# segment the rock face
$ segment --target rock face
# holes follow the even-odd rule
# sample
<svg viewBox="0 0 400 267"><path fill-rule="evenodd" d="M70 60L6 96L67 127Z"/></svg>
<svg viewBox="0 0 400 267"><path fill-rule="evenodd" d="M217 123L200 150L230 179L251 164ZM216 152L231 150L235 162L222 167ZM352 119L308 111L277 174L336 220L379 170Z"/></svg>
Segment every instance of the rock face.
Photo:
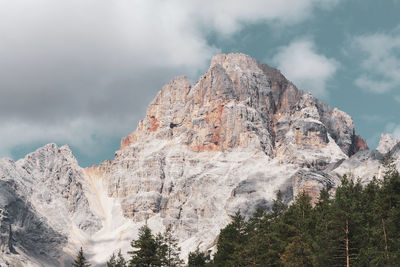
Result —
<svg viewBox="0 0 400 267"><path fill-rule="evenodd" d="M75 248L78 234L90 234L100 229L102 223L90 210L88 201L85 195L85 179L83 170L79 167L69 147L65 146L59 148L54 144L49 144L28 155L24 159L14 162L8 159L1 159L0 164L0 244L3 260L8 262L13 266L18 266L17 262L25 266L58 266L72 259L65 252Z"/></svg>
<svg viewBox="0 0 400 267"><path fill-rule="evenodd" d="M378 145L377 149L380 153L385 154L389 152L394 146L400 142L400 139L393 139L393 138L391 134L382 134L381 137L380 141Z"/></svg>
<svg viewBox="0 0 400 267"><path fill-rule="evenodd" d="M33 264L50 266L65 263L82 244L88 252L93 265L104 263L112 251L119 248L124 252L129 249L129 242L137 233L137 229L146 222L156 232L171 226L179 239L183 258L197 248L205 250L213 247L220 229L229 223L230 215L239 210L248 217L259 206L269 209L277 191L282 190L285 202L290 202L295 196L304 190L317 200L320 189L326 187L334 189L339 183L341 175L349 173L366 181L379 173L381 152L367 150L366 144L355 132L352 117L337 109L332 109L309 93L299 90L278 71L243 54L232 54L215 56L208 71L193 85L184 77L177 77L164 86L148 107L145 118L139 122L136 130L122 140L114 159L86 169L80 168L68 147L49 144L15 163L4 159L0 164L0 181L9 184L0 196L0 247L7 259L25 259ZM13 237L21 220L17 215L10 215L16 205L14 198L24 197L25 209L31 211L47 230L59 249L45 259L30 254L21 247L28 235L20 235L20 240Z"/></svg>
<svg viewBox="0 0 400 267"><path fill-rule="evenodd" d="M353 137L353 144L352 144L350 152L351 154L352 155L358 152L358 151L367 150L368 150L368 147L366 141L363 139L362 139L360 135L357 135Z"/></svg>
<svg viewBox="0 0 400 267"><path fill-rule="evenodd" d="M58 264L57 258L62 255L62 250L67 241L66 237L53 229L43 217L39 216L37 212L27 200L24 196L18 194L15 190L15 184L11 181L0 181L0 192L2 196L0 204L0 209L2 214L0 218L1 225L0 229L1 251L6 257L14 255L19 256L24 255L38 263L39 262L43 264L54 265ZM31 263L23 257L19 259L23 265L28 265ZM11 257L10 263L16 262Z"/></svg>

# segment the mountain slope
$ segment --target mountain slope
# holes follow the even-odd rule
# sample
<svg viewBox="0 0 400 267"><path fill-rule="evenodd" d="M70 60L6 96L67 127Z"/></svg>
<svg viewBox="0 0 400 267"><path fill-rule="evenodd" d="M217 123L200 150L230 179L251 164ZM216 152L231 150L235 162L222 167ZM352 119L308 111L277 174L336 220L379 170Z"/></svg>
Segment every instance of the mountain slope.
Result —
<svg viewBox="0 0 400 267"><path fill-rule="evenodd" d="M86 169L79 167L69 148L65 146L59 148L53 144L45 146L16 163L5 159L0 162L0 183L13 181L20 186L16 189L6 189L0 208L9 215L13 197L21 195L26 197L23 201L37 218L46 221L45 227L55 232L48 238L58 242L59 253L49 254L44 253L43 259L20 250L17 255L9 247L14 225L22 224L17 216L2 216L0 228L0 245L4 259L25 260L37 264L48 265L67 262L79 246L83 245L94 265L104 263L111 253L120 247L125 253L129 248L129 241L136 236L138 228L146 222L155 231L161 231L170 225L179 239L183 257L197 248L204 250L213 248L220 229L229 222L231 214L238 210L249 216L257 206L269 208L277 191L282 190L286 202L290 202L303 189L316 199L320 189L327 186L333 190L343 174L349 173L366 181L374 175L379 175L381 152L388 149L398 150L395 141L387 141L380 152L368 150L365 142L356 135L352 119L345 112L331 108L307 92L300 91L278 71L243 54L231 54L214 56L208 71L193 85L184 77L177 77L164 86L149 106L145 117L131 134L123 139L114 159ZM23 241L14 240L12 247L20 247Z"/></svg>
<svg viewBox="0 0 400 267"><path fill-rule="evenodd" d="M58 147L54 144L49 144L28 155L15 163L8 159L2 159L0 163L0 209L2 214L1 221L2 237L1 250L4 261L13 262L14 258L21 259L23 266L37 265L50 266L58 265L65 261L71 261L71 255L80 242L78 235L85 235L89 236L100 229L101 223L98 217L90 210L88 201L85 195L87 190L84 172L78 165L68 146Z"/></svg>

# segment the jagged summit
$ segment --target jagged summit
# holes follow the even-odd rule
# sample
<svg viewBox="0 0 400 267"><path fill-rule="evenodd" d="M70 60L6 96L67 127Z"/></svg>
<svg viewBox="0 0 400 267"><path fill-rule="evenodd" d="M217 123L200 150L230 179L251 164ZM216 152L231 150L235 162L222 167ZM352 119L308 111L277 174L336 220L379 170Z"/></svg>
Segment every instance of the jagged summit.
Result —
<svg viewBox="0 0 400 267"><path fill-rule="evenodd" d="M328 106L312 96L309 92L305 93L298 89L277 70L266 65L258 63L255 59L243 54L222 54L214 57L207 72L193 85L183 76L174 79L162 88L159 93L149 106L145 117L139 124L138 129L121 141L121 149L141 140L155 135L159 138L170 138L180 136L183 142L195 151L220 150L238 147L247 147L251 144L263 150L267 155L274 156L280 153L276 148L280 146L285 134L291 129L283 129L283 125L297 121L297 127L296 142L299 146L303 134L310 130L303 127L310 127L321 134L319 140L309 140L303 145L315 145L322 146L329 142L328 133L347 156L360 150L359 142L354 142L355 133L352 118L345 113L337 109L331 110ZM322 126L316 125L318 120Z"/></svg>
<svg viewBox="0 0 400 267"><path fill-rule="evenodd" d="M157 233L170 225L179 240L184 260L190 251L213 249L220 229L228 223L232 214L238 210L248 217L258 207L269 209L277 191L281 190L285 202L289 203L299 192L306 191L315 201L321 189L327 187L334 191L344 173L368 181L374 174L379 178L381 152L368 150L365 142L356 134L351 116L336 108L332 109L309 93L300 90L277 70L241 53L214 56L207 72L193 85L183 75L173 79L163 87L148 107L145 118L140 121L135 131L123 139L114 159L90 168L81 169L68 146L46 145L17 162L7 159L0 159L0 264L6 260L33 266L58 266L67 263L78 248L83 246L93 264L104 264L111 253L120 248L126 253L140 226L146 223ZM43 248L36 249L31 245L37 236L29 232L38 228L43 234ZM23 220L23 214L29 214L31 220ZM397 147L390 142L389 148L395 151Z"/></svg>
<svg viewBox="0 0 400 267"><path fill-rule="evenodd" d="M334 188L340 179L336 169L342 163L346 163L349 157L367 145L355 135L354 125L350 116L337 108L333 109L314 97L311 93L300 90L283 76L279 71L242 54L215 55L207 72L193 85L183 76L175 78L163 87L148 107L145 118L139 122L137 129L122 140L120 149L113 160L85 170L89 177L100 177L106 185L110 197L120 199L123 215L138 223L146 220L157 225L156 229L160 229L160 220L163 226L172 225L185 245L184 254L198 246L203 249L212 245L219 227L226 224L230 214L239 209L251 213L257 205L269 207L277 189L285 193L285 200L289 201L299 192L305 190L316 199L321 188L328 186ZM323 171L336 164L336 168Z"/></svg>
<svg viewBox="0 0 400 267"><path fill-rule="evenodd" d="M388 153L393 148L400 142L400 139L394 139L391 134L381 134L381 137L378 145L376 149L381 153L384 154Z"/></svg>
<svg viewBox="0 0 400 267"><path fill-rule="evenodd" d="M56 266L71 259L71 255L78 243L79 235L92 234L101 228L101 221L91 210L85 193L89 192L84 172L79 166L68 145L59 147L55 144L48 144L25 156L26 157L15 162L5 159L0 159L0 220L0 264L3 260L14 266Z"/></svg>

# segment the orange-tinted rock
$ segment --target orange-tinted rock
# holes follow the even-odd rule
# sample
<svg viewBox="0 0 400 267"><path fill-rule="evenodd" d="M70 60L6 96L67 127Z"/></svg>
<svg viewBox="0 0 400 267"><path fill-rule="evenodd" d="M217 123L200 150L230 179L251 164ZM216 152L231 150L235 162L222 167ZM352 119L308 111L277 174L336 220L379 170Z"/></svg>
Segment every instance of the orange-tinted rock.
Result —
<svg viewBox="0 0 400 267"><path fill-rule="evenodd" d="M157 119L158 118L156 118L153 116L151 116L150 119L150 126L149 131L152 132L158 131L157 130L159 127L159 123Z"/></svg>
<svg viewBox="0 0 400 267"><path fill-rule="evenodd" d="M353 139L352 150L352 154L354 154L358 152L359 151L363 150L367 150L369 149L366 142L360 135L355 135Z"/></svg>
<svg viewBox="0 0 400 267"><path fill-rule="evenodd" d="M206 161L197 161L197 157L213 157L213 155L227 155L233 151L246 151L252 153L259 153L268 158L276 158L284 164L294 164L300 168L318 170L323 170L327 165L345 158L354 128L350 116L336 109L332 110L313 96L298 89L277 70L266 65L259 64L256 60L241 54L215 56L208 71L192 86L186 77L177 77L164 86L148 107L145 118L139 122L135 131L121 140L121 149L117 151L114 161L105 163L93 169L97 172L101 169L99 175L110 176L108 187L109 196L121 198L123 211L126 216L139 220L146 211L155 214L166 205L160 195L170 194L164 181L165 177L186 177ZM298 174L292 189L296 195L299 190L305 190L316 200L320 189L324 187L323 175ZM172 197L176 197L178 202L187 196L180 193Z"/></svg>
<svg viewBox="0 0 400 267"><path fill-rule="evenodd" d="M32 174L42 183L31 199L35 205L40 204L45 214L54 221L67 219L75 220L74 224L67 224L72 241L80 240L91 246L101 241L105 247L126 248L138 227L147 221L154 232L163 232L166 226L172 226L181 246L188 252L200 248L204 252L215 245L215 241L220 229L228 223L232 214L239 210L246 216L251 216L257 207L269 209L278 190L283 193L283 200L287 203L304 191L311 197L312 203L317 201L321 189L326 188L331 192L340 184L340 178L345 174L356 178L361 177L366 181L375 175L379 180L381 152L373 150L362 151L349 158L349 151L368 148L366 144L359 136L354 136L354 124L349 115L337 109L333 110L313 96L298 89L277 70L266 65L260 65L256 60L241 54L216 55L208 71L192 86L186 77L177 77L164 86L149 106L143 120L139 122L136 130L121 140L121 149L116 151L114 160L105 162L82 171L69 149L58 148L52 145L35 156L36 160L32 162L31 156L12 164L9 159L0 159L0 177L8 177L14 173L21 179L21 185L28 184ZM102 230L92 236L74 230L76 226L92 229L103 226ZM388 137L382 140L381 151L388 151L397 142ZM61 205L54 206L48 192L62 200ZM399 144L392 149L399 159ZM66 206L68 214L59 216ZM50 204L55 210L49 213ZM96 215L102 221L94 220Z"/></svg>
<svg viewBox="0 0 400 267"><path fill-rule="evenodd" d="M132 143L133 139L132 136L127 136L123 138L122 137L121 144L121 148L120 148L121 150L128 146Z"/></svg>

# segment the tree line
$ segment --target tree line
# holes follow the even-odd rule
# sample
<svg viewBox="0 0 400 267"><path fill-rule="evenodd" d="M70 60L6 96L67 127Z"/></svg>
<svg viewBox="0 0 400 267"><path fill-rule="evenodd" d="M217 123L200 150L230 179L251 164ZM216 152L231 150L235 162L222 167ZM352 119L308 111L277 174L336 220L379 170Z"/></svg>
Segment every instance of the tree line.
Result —
<svg viewBox="0 0 400 267"><path fill-rule="evenodd" d="M322 190L316 204L311 204L311 198L304 192L299 194L290 206L286 206L282 199L282 194L278 192L270 211L258 209L251 218L245 219L238 211L232 218L231 223L221 230L217 243L217 251L212 258L208 254L197 250L189 254L187 265L192 267L209 266L221 267L264 266L400 266L400 176L394 165L392 156L388 155L383 160L385 173L382 179L373 178L371 182L364 186L359 182L344 176L334 196L330 195L328 188ZM111 267L135 266L139 267L162 266L184 266L179 256L179 248L170 228L165 233L154 236L148 227L144 226L140 229L138 239L131 242L133 250L129 253L130 259L126 261L120 253L111 256L106 266Z"/></svg>
<svg viewBox="0 0 400 267"><path fill-rule="evenodd" d="M217 252L209 266L400 266L400 176L395 167L392 156L388 155L382 160L385 173L382 179L373 178L369 184L362 186L360 181L355 181L344 176L334 196L330 196L328 188L321 191L319 198L315 205L311 205L311 198L305 193L300 194L288 208L282 201L282 195L278 193L271 212L267 213L260 209L247 221L238 213L233 216L232 221L228 226L221 230L217 246Z"/></svg>

